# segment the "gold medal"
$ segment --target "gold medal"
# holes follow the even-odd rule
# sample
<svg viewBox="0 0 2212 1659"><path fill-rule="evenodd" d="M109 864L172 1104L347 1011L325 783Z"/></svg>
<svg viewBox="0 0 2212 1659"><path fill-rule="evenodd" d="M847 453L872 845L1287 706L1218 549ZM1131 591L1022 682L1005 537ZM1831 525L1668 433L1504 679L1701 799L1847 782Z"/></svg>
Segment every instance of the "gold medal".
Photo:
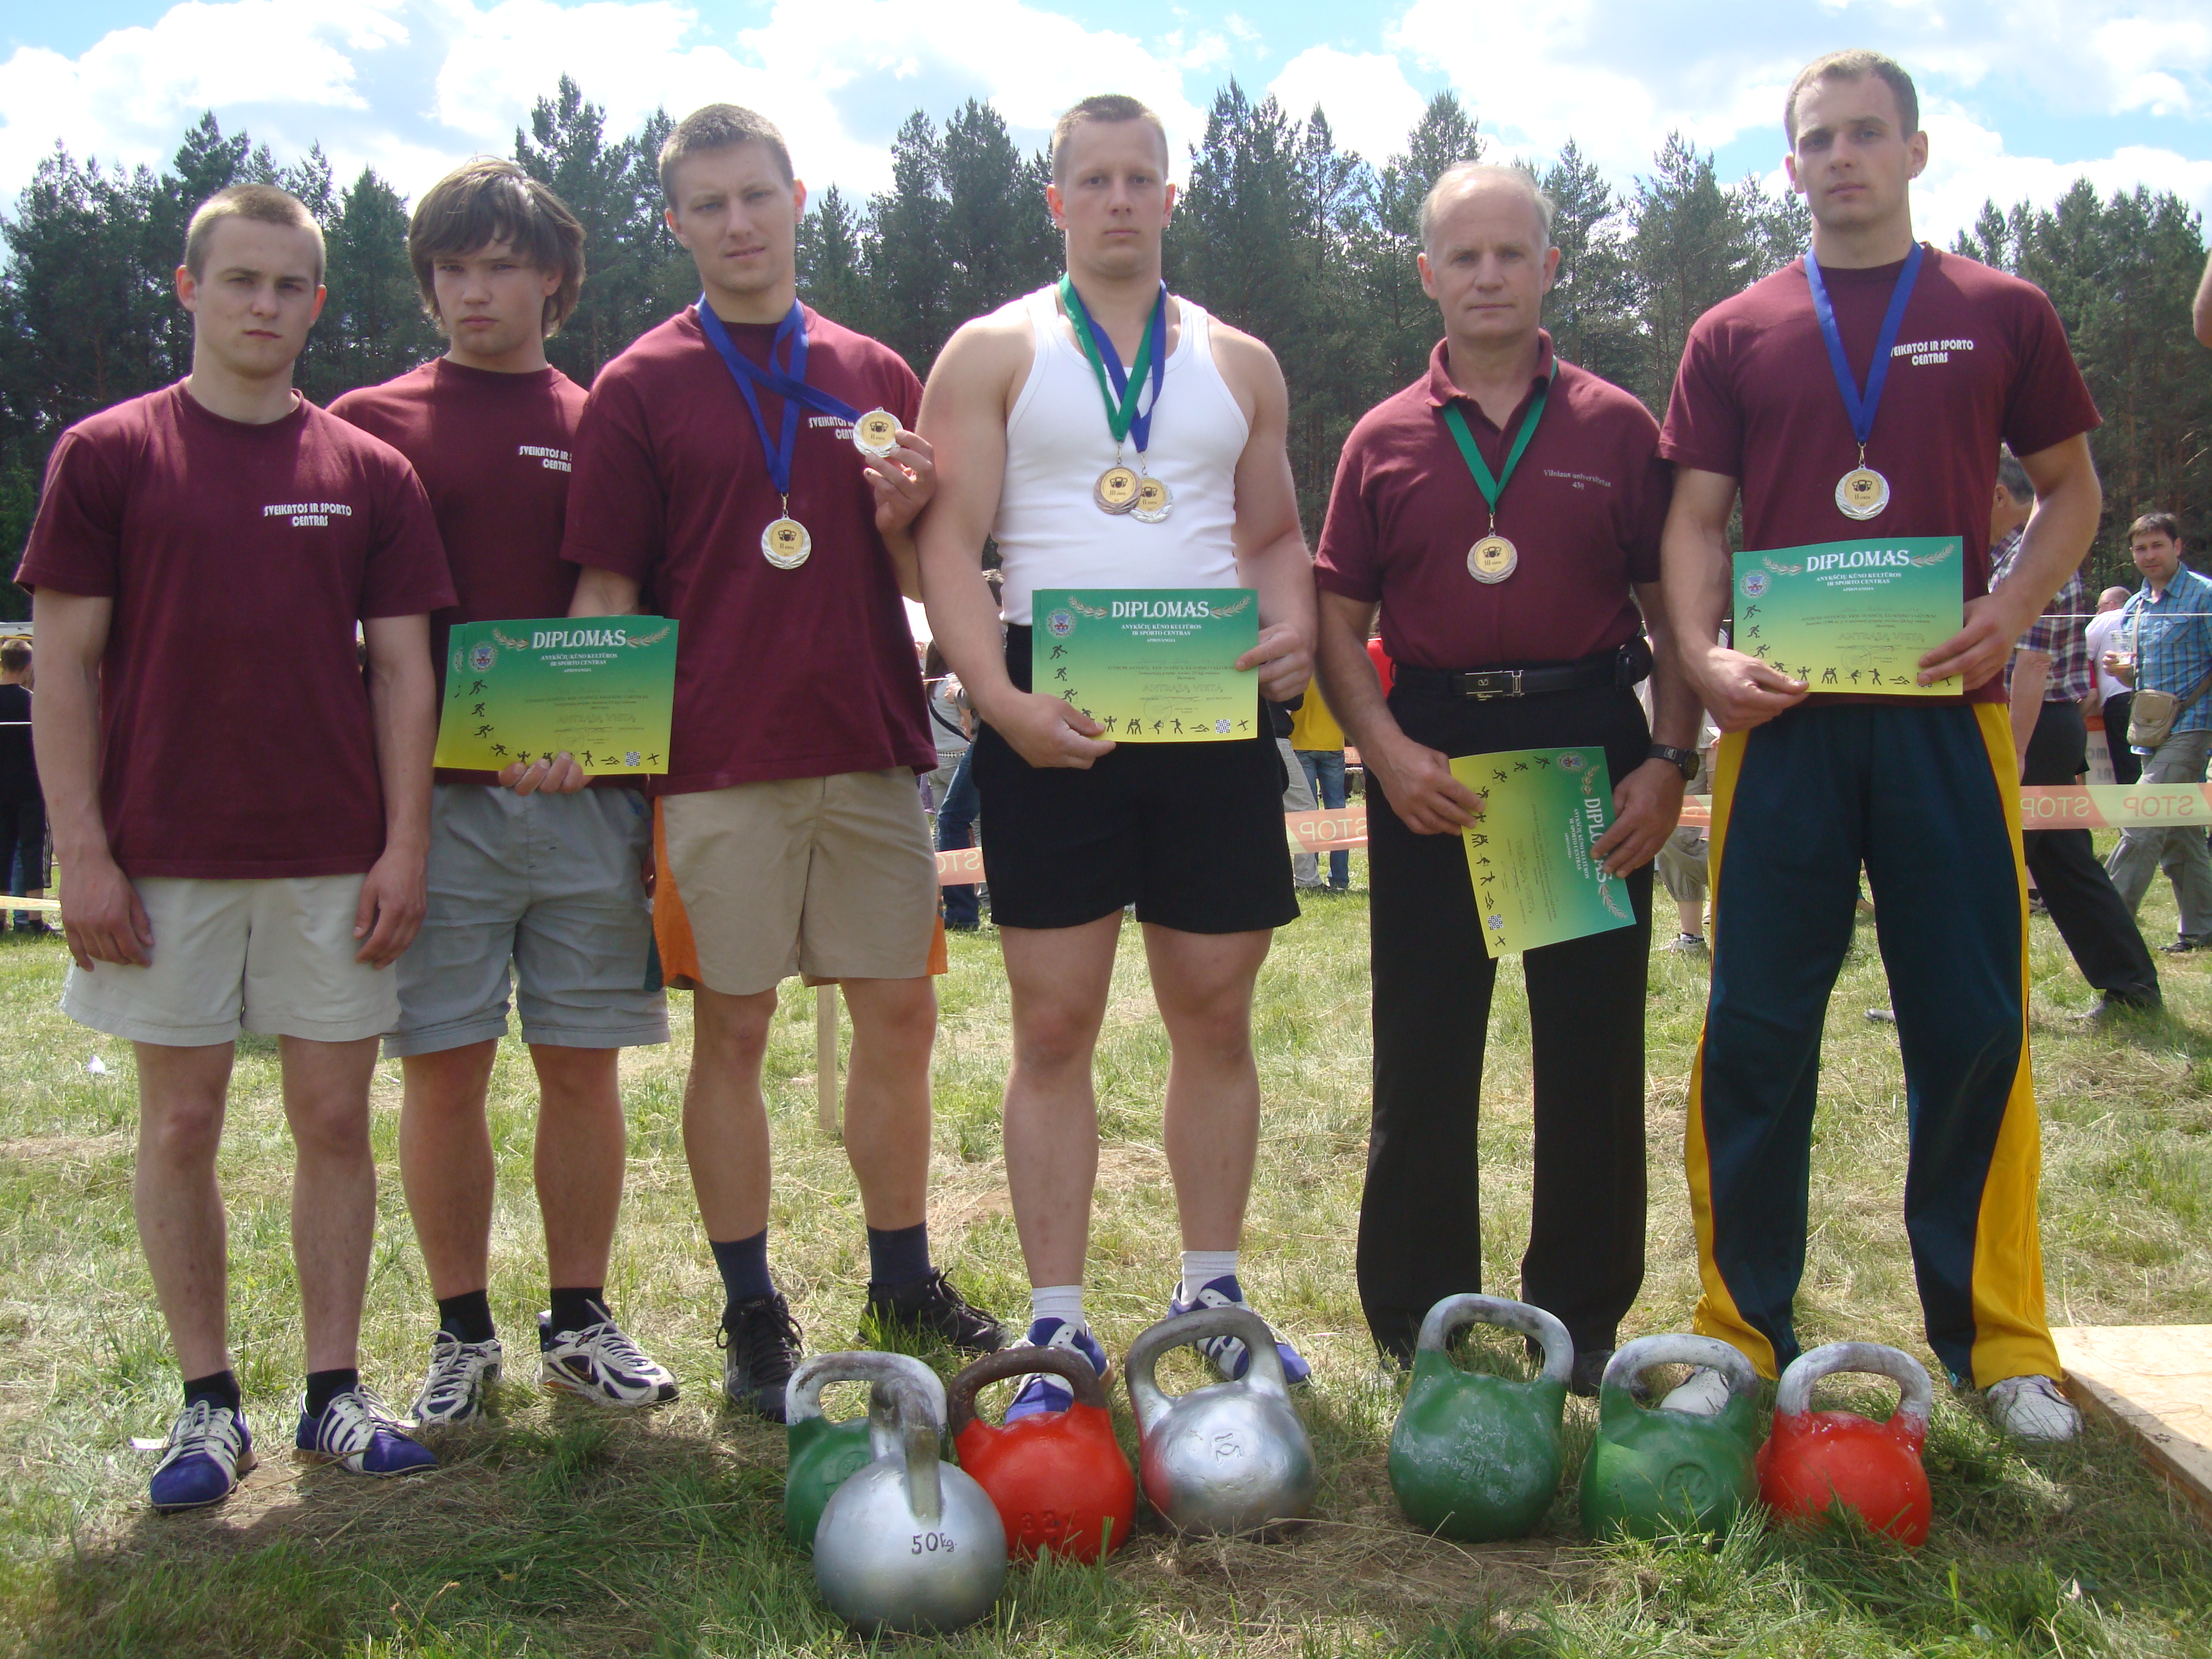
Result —
<svg viewBox="0 0 2212 1659"><path fill-rule="evenodd" d="M1850 519L1864 520L1880 514L1890 502L1890 488L1886 478L1879 472L1863 465L1844 474L1835 488L1835 501L1839 511Z"/></svg>
<svg viewBox="0 0 2212 1659"><path fill-rule="evenodd" d="M794 569L805 564L811 554L811 536L803 525L786 514L771 521L763 532L761 541L762 552L770 564L780 569Z"/></svg>
<svg viewBox="0 0 2212 1659"><path fill-rule="evenodd" d="M878 408L860 416L852 431L852 442L863 454L878 458L888 456L897 446L898 422L888 410Z"/></svg>
<svg viewBox="0 0 2212 1659"><path fill-rule="evenodd" d="M1129 512L1133 519L1149 524L1163 522L1169 515L1172 507L1172 496L1164 482L1147 475L1140 477L1137 495Z"/></svg>
<svg viewBox="0 0 2212 1659"><path fill-rule="evenodd" d="M1493 532L1474 544L1468 556L1468 567L1470 575L1486 585L1502 582L1512 574L1517 567L1517 551L1513 544Z"/></svg>
<svg viewBox="0 0 2212 1659"><path fill-rule="evenodd" d="M1094 486L1094 501L1103 512L1115 515L1128 514L1137 504L1142 483L1139 475L1133 469L1118 463L1101 473Z"/></svg>

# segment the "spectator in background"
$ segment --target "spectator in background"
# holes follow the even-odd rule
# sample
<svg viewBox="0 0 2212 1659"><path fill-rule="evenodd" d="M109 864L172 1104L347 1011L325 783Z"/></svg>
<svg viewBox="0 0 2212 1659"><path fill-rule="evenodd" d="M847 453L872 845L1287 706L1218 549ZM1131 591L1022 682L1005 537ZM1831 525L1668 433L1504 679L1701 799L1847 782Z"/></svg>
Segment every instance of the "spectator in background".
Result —
<svg viewBox="0 0 2212 1659"><path fill-rule="evenodd" d="M2085 625L2084 640L2096 681L2094 690L2083 701L2084 719L2094 708L2101 720L2115 783L2131 786L2139 780L2142 763L2125 742L2132 702L2131 687L2113 676L2105 665L2105 656L2118 648L2116 639L2130 591L2117 585L2104 590L2098 599L2096 613Z"/></svg>
<svg viewBox="0 0 2212 1659"><path fill-rule="evenodd" d="M957 769L972 740L967 726L965 694L933 642L927 643L923 658L922 669L930 721L930 733L937 750L938 767L926 776L930 811L942 811Z"/></svg>
<svg viewBox="0 0 2212 1659"><path fill-rule="evenodd" d="M1309 686L1293 719L1290 744L1317 806L1341 811L1346 804L1344 732L1324 701L1317 681ZM1317 854L1301 854L1293 858L1294 884L1301 889L1317 890L1322 886ZM1347 891L1349 885L1349 853L1342 848L1330 851L1328 886L1337 892Z"/></svg>
<svg viewBox="0 0 2212 1659"><path fill-rule="evenodd" d="M1279 757L1285 784L1282 805L1285 814L1312 811L1318 804L1311 783L1296 754L1292 740L1297 711L1304 705L1304 697L1287 703L1263 702ZM1310 890L1319 886L1316 854L1300 852L1292 854L1293 886ZM1310 684L1305 696L1313 695Z"/></svg>
<svg viewBox="0 0 2212 1659"><path fill-rule="evenodd" d="M2155 969L2130 912L2095 856L2088 830L2029 830L2022 837L2026 864L2047 910L2084 976L2103 995L2085 1018L2101 1022L2125 1010L2156 1008L2162 1002ZM2094 669L2084 638L2085 586L2078 570L2063 585L2020 642L2006 670L2016 756L2023 785L2075 785L2087 767L2087 732L2080 705L2094 690ZM2025 470L2008 450L2001 453L1992 507L1990 541L1991 587L2000 587L2013 570L2036 495Z"/></svg>
<svg viewBox="0 0 2212 1659"><path fill-rule="evenodd" d="M973 742L962 753L938 806L935 841L936 851L966 849L973 845L981 799L972 778ZM949 884L941 888L943 918L948 930L973 931L981 927L982 887L980 884ZM957 693L958 710L965 729L972 740L974 720L971 701L963 685ZM984 576L995 602L1002 605L1002 577L994 569Z"/></svg>
<svg viewBox="0 0 2212 1659"><path fill-rule="evenodd" d="M29 641L14 636L0 645L0 878L10 896L43 899L47 882L46 814L33 750L30 727L33 651ZM42 935L54 931L40 913L17 910L13 917L15 930Z"/></svg>
<svg viewBox="0 0 2212 1659"><path fill-rule="evenodd" d="M2201 784L2206 778L2208 753L2212 753L2212 583L2182 563L2179 522L2171 513L2155 512L2139 517L2130 528L2130 551L2146 585L2124 606L2118 647L2102 659L2110 672L2136 692L2138 721L2143 692L2158 690L2179 700L2169 727L2154 744L2136 742L2133 729L2125 735L2136 754L2146 757L2141 781L2154 784ZM2131 915L2138 908L2154 868L2164 869L2173 886L2179 915L2178 939L2160 950L2175 954L2212 945L2212 860L2204 835L2194 825L2152 825L2125 829L2107 862L2107 872Z"/></svg>

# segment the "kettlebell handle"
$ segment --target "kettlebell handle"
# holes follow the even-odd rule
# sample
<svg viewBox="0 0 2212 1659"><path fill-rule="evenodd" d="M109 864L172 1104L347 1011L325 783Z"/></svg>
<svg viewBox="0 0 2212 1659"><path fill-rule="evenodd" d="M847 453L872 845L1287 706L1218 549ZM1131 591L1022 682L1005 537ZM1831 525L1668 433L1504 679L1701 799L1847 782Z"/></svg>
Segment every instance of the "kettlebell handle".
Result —
<svg viewBox="0 0 2212 1659"><path fill-rule="evenodd" d="M1924 1367L1910 1355L1891 1346L1847 1341L1830 1344L1803 1353L1785 1370L1778 1386L1774 1408L1779 1415L1799 1416L1809 1411L1814 1383L1825 1376L1844 1373L1878 1375L1899 1382L1900 1394L1895 1413L1914 1420L1924 1431L1932 1409L1932 1382Z"/></svg>
<svg viewBox="0 0 2212 1659"><path fill-rule="evenodd" d="M1133 1344L1123 1364L1133 1408L1140 1428L1148 1428L1166 1410L1166 1399L1158 1386L1155 1374L1158 1357L1170 1351L1218 1336L1231 1336L1244 1343L1251 1360L1243 1382L1287 1401L1289 1391L1273 1332L1263 1318L1246 1309L1231 1305L1200 1309L1161 1321L1141 1334Z"/></svg>
<svg viewBox="0 0 2212 1659"><path fill-rule="evenodd" d="M805 1362L792 1375L787 1385L786 1420L787 1425L823 1417L819 1396L826 1385L841 1382L866 1382L880 1387L892 1378L902 1378L921 1388L933 1404L936 1422L943 1422L946 1402L943 1383L928 1366L911 1356L866 1351L824 1353Z"/></svg>
<svg viewBox="0 0 2212 1659"><path fill-rule="evenodd" d="M1475 1293L1461 1293L1441 1299L1425 1317L1417 1341L1417 1351L1446 1352L1452 1335L1463 1328L1478 1323L1509 1329L1540 1341L1543 1350L1542 1380L1565 1384L1571 1375L1575 1351L1572 1339L1562 1322L1547 1311L1528 1304Z"/></svg>
<svg viewBox="0 0 2212 1659"><path fill-rule="evenodd" d="M1620 1347L1604 1369L1601 1389L1627 1388L1646 1370L1661 1364L1682 1363L1713 1369L1723 1376L1733 1398L1749 1395L1757 1386L1757 1373L1749 1359L1731 1345L1716 1339L1687 1333L1668 1333L1637 1339Z"/></svg>
<svg viewBox="0 0 2212 1659"><path fill-rule="evenodd" d="M940 1399L912 1376L895 1370L877 1382L872 1392L869 1420L871 1449L875 1461L897 1460L902 1462L908 1504L915 1521L932 1526L942 1516Z"/></svg>
<svg viewBox="0 0 2212 1659"><path fill-rule="evenodd" d="M1030 1373L1049 1373L1070 1382L1078 1403L1105 1409L1109 1406L1103 1382L1086 1358L1066 1348L1017 1346L1004 1348L979 1358L955 1376L947 1395L947 1435L955 1441L975 1419L975 1397L981 1388Z"/></svg>

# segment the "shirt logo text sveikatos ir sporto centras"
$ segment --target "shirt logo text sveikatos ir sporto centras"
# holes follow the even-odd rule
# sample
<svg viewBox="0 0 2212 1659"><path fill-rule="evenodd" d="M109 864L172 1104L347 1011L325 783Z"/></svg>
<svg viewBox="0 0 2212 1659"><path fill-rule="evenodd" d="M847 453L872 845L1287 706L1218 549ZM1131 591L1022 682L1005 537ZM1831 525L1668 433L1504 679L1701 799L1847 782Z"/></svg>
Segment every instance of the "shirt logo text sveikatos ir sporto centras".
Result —
<svg viewBox="0 0 2212 1659"><path fill-rule="evenodd" d="M520 444L517 451L519 457L539 459L543 468L567 472L571 471L571 453L568 450L529 444Z"/></svg>
<svg viewBox="0 0 2212 1659"><path fill-rule="evenodd" d="M1948 362L1953 352L1971 351L1975 349L1975 342L1970 338L1946 338L1897 344L1892 350L1893 358L1905 358L1913 365Z"/></svg>
<svg viewBox="0 0 2212 1659"><path fill-rule="evenodd" d="M326 502L303 502L300 503L265 505L262 510L264 518L288 518L295 527L327 526L332 517L351 517L352 508L348 504Z"/></svg>

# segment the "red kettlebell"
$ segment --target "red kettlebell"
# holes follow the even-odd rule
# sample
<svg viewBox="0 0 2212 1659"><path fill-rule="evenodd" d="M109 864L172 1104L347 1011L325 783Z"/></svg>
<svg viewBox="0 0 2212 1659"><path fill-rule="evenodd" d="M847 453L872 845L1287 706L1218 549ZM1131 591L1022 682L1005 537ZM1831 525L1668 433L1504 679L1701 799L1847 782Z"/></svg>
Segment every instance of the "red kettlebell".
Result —
<svg viewBox="0 0 2212 1659"><path fill-rule="evenodd" d="M1925 1369L1908 1353L1881 1345L1844 1341L1805 1352L1787 1369L1778 1385L1772 1434L1756 1457L1761 1498L1778 1516L1818 1523L1838 1502L1858 1515L1869 1528L1916 1548L1927 1540L1931 1517L1931 1489L1922 1460L1932 1401L1932 1387ZM1820 1378L1841 1372L1887 1376L1901 1385L1899 1404L1887 1421L1878 1424L1849 1411L1811 1411L1812 1388Z"/></svg>
<svg viewBox="0 0 2212 1659"><path fill-rule="evenodd" d="M978 1359L957 1375L948 1390L948 1424L962 1468L984 1488L1001 1516L1011 1554L1021 1559L1045 1552L1089 1564L1123 1546L1133 1528L1137 1486L1130 1466L1115 1436L1103 1384L1086 1358L1066 1350L1024 1346L1003 1349ZM1066 1413L1038 1414L999 1427L976 1418L973 1400L978 1389L989 1383L1038 1371L1064 1377L1074 1388L1075 1401Z"/></svg>

